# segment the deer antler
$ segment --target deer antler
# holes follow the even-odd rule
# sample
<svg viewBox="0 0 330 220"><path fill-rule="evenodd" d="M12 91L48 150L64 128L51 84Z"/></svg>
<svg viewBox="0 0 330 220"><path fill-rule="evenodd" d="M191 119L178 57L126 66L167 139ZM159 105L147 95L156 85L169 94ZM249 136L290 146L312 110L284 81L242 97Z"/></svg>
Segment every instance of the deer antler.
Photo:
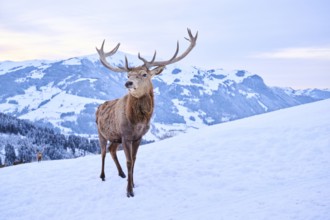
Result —
<svg viewBox="0 0 330 220"><path fill-rule="evenodd" d="M177 42L177 47L175 52L172 58L167 61L154 61L156 57L156 50L153 57L151 61L148 61L144 58L140 56L140 52L138 55L138 58L144 62L144 66L145 66L148 68L155 66L165 66L177 62L187 56L194 47L196 44L197 39L198 35L198 33L197 31L195 36L193 36L190 29L188 27L187 31L188 29L189 40L188 38L184 38L190 42L190 44L186 51L179 56L177 58L177 55L179 51L179 42Z"/></svg>
<svg viewBox="0 0 330 220"><path fill-rule="evenodd" d="M138 53L138 57L144 64L135 68L143 67L143 66L148 68L156 66L165 66L177 62L187 56L194 47L196 44L197 39L198 35L197 31L195 36L193 36L190 29L188 27L188 32L189 38L184 38L190 42L190 43L189 47L179 56L177 57L179 50L179 42L177 42L177 47L175 52L171 59L170 59L166 61L155 61L156 55L156 50L151 61L147 61L145 58L141 57L140 53ZM103 48L104 48L105 39L102 44L100 49L96 48L97 51L100 57L100 61L104 66L112 71L117 72L128 72L132 70L133 68L128 67L128 61L126 55L125 58L125 66L123 67L117 67L111 66L111 65L106 59L106 58L111 56L116 53L120 45L120 43L119 42L115 48L114 48L109 52L105 53Z"/></svg>
<svg viewBox="0 0 330 220"><path fill-rule="evenodd" d="M109 52L105 53L103 47L104 47L105 39L102 44L100 49L96 48L97 51L100 57L100 60L103 65L112 71L117 72L129 72L130 70L130 68L128 66L128 61L126 55L125 58L125 67L114 67L110 65L106 59L106 57L109 57L116 53L120 45L120 43L118 43L116 47Z"/></svg>

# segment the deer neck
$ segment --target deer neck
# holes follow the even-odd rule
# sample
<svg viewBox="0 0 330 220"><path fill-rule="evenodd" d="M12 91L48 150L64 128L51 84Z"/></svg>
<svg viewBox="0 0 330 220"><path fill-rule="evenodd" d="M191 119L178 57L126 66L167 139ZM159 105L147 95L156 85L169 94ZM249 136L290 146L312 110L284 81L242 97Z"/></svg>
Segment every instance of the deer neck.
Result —
<svg viewBox="0 0 330 220"><path fill-rule="evenodd" d="M129 121L133 124L143 123L148 124L151 118L153 112L154 106L154 96L153 91L150 91L150 92L141 97L137 98L129 94L128 95L126 109L127 116Z"/></svg>

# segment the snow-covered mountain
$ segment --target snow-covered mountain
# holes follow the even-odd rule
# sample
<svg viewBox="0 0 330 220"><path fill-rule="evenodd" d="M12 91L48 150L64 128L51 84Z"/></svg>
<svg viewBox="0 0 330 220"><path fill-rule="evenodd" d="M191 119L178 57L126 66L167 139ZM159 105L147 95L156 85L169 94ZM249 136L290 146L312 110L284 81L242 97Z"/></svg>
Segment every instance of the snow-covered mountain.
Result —
<svg viewBox="0 0 330 220"><path fill-rule="evenodd" d="M147 145L142 146L138 152L134 175L136 185L134 198L127 198L125 193L127 181L118 177L115 165L109 156L106 160L106 181L102 182L99 177L101 160L100 155L88 156L83 158L55 161L45 161L4 168L0 170L0 219L13 220L40 219L63 219L80 220L101 219L124 220L129 219L186 220L198 220L202 219L215 220L224 219L228 220L265 219L269 220L300 219L329 219L330 213L330 135L330 99L308 104L208 127L172 138ZM125 166L124 151L119 151L118 155L120 163Z"/></svg>
<svg viewBox="0 0 330 220"><path fill-rule="evenodd" d="M271 88L266 85L261 77L243 70L226 71L222 69L215 69L207 70L192 66L183 66L179 64L169 66L162 74L154 79L154 85L156 104L150 132L146 136L146 140L153 140L162 139L193 128L199 128L210 125L233 120L253 115L323 99L330 98L330 90L311 90L301 91L285 88ZM123 96L126 92L124 85L126 78L126 74L114 73L103 67L95 54L90 56L78 57L65 60L51 61L40 60L21 62L12 62L8 61L0 63L0 111L24 119L48 122L65 133L84 134L93 135L97 133L95 123L95 111L98 105L105 101ZM109 62L115 65L123 65L124 54L119 52L113 57L109 58ZM131 65L141 64L136 56L127 55Z"/></svg>

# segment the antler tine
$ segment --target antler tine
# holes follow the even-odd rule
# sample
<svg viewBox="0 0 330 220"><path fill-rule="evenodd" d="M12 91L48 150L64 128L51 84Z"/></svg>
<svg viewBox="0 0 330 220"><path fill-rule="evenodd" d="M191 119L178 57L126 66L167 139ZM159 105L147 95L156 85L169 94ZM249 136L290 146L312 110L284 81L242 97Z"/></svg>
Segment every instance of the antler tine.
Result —
<svg viewBox="0 0 330 220"><path fill-rule="evenodd" d="M105 53L106 58L107 56L111 56L116 53L120 45L120 43L118 43L116 47L114 49L109 52ZM102 44L102 50L103 52L103 48L105 40L104 40Z"/></svg>
<svg viewBox="0 0 330 220"><path fill-rule="evenodd" d="M169 61L171 61L175 59L179 51L179 41L177 41L177 47L175 52L173 56Z"/></svg>
<svg viewBox="0 0 330 220"><path fill-rule="evenodd" d="M145 64L148 68L154 66L158 66L153 64L156 56L156 50L152 60L149 62L148 61L143 63L145 63ZM177 42L177 47L175 52L173 56L171 56L173 57L169 59L168 62L170 62L175 59L179 51L179 42ZM142 59L146 61L145 59L142 58Z"/></svg>
<svg viewBox="0 0 330 220"><path fill-rule="evenodd" d="M154 62L154 61L156 57L156 52L157 54L156 50L155 50L152 60L149 62Z"/></svg>
<svg viewBox="0 0 330 220"><path fill-rule="evenodd" d="M148 62L145 58L141 57L140 52L138 54L138 58L144 62L144 63L148 63Z"/></svg>
<svg viewBox="0 0 330 220"><path fill-rule="evenodd" d="M127 72L129 71L127 59L125 56L126 62L126 66L124 67L117 67L111 66L111 64L106 60L106 56L107 57L111 56L116 53L120 45L120 43L119 42L115 48L114 48L109 52L105 53L104 51L104 47L105 39L102 44L100 49L99 50L96 46L96 49L99 55L101 63L107 68L111 70L111 71L118 72Z"/></svg>
<svg viewBox="0 0 330 220"><path fill-rule="evenodd" d="M188 30L189 39L185 37L185 39L189 41L190 43L189 47L179 56L177 57L179 50L179 42L177 42L177 47L175 52L172 58L166 61L154 61L155 56L154 54L154 58L149 62L145 59L140 56L140 53L139 55L139 59L141 59L144 63L144 65L148 67L157 66L165 66L177 62L187 56L194 47L195 47L198 35L198 31L194 37L191 31L188 27L187 32Z"/></svg>
<svg viewBox="0 0 330 220"><path fill-rule="evenodd" d="M156 52L157 54L156 49L153 56L154 57L150 60L152 61L147 61L145 58L141 57L140 53L138 53L138 58L143 61L145 66L149 67L149 63L155 62L154 61L156 57Z"/></svg>
<svg viewBox="0 0 330 220"><path fill-rule="evenodd" d="M130 70L130 68L128 66L128 60L126 55L125 58L125 68L123 68L124 71L126 67L126 70ZM122 68L121 66L120 68Z"/></svg>

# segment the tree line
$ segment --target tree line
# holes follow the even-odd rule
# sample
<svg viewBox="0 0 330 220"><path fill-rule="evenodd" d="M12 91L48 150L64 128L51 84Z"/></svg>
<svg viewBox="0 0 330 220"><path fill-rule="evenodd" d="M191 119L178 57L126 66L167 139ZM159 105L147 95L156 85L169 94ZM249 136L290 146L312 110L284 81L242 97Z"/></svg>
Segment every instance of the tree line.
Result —
<svg viewBox="0 0 330 220"><path fill-rule="evenodd" d="M60 159L64 159L77 157L92 153L92 154L99 153L100 150L98 140L72 135L66 136L48 127L36 125L26 120L22 120L2 113L0 113L0 166L9 166L18 163L26 163L35 161L37 152L41 152L43 155L43 159L49 160Z"/></svg>

